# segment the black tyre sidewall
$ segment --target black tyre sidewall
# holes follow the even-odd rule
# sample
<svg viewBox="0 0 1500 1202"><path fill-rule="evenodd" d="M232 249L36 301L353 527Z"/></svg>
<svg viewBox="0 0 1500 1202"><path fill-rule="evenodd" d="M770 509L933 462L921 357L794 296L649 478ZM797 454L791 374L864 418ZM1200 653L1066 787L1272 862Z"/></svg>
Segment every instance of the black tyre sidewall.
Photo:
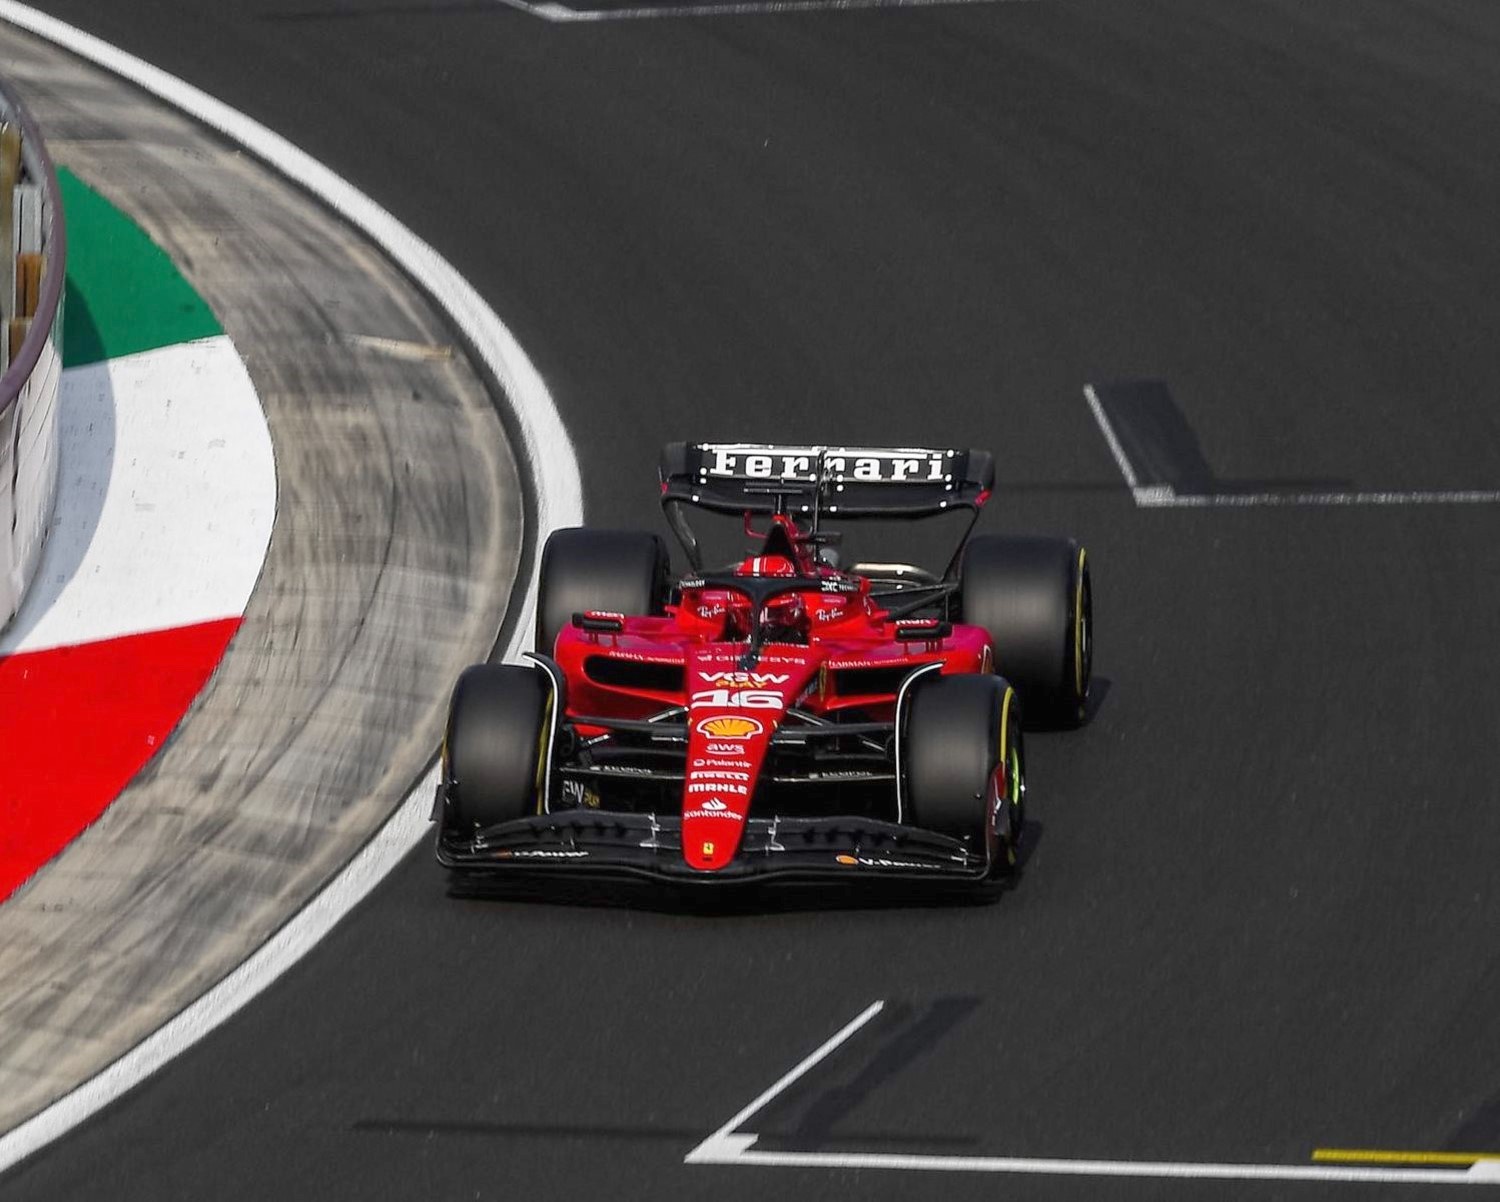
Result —
<svg viewBox="0 0 1500 1202"><path fill-rule="evenodd" d="M907 804L906 820L913 825L967 841L976 853L989 855L993 864L997 848L991 845L991 785L1001 754L1001 724L1010 683L1000 677L985 675L935 676L914 685L902 732L904 794ZM1018 708L1020 703L1013 695L1011 705Z"/></svg>
<svg viewBox="0 0 1500 1202"><path fill-rule="evenodd" d="M453 692L444 747L444 778L448 785L444 826L461 835L537 812L539 776L552 692L547 674L535 668L488 664L471 667L462 674Z"/></svg>
<svg viewBox="0 0 1500 1202"><path fill-rule="evenodd" d="M986 629L994 649L996 672L1011 681L1025 704L1028 720L1041 726L1077 726L1085 717L1089 687L1086 655L1081 690L1078 627L1079 600L1088 572L1085 553L1074 540L1040 537L980 536L971 540L965 551L960 577L960 621Z"/></svg>
<svg viewBox="0 0 1500 1202"><path fill-rule="evenodd" d="M552 532L542 554L537 614L536 651L551 656L559 632L570 623L574 614L591 610L617 612L632 616L651 616L663 613L671 561L664 541L655 534L640 531L569 528Z"/></svg>

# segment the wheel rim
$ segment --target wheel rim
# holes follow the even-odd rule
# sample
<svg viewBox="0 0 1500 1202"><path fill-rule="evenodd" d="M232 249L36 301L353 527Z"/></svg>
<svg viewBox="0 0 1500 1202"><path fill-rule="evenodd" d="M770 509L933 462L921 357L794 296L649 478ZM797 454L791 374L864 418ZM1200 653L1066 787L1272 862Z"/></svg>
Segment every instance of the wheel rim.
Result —
<svg viewBox="0 0 1500 1202"><path fill-rule="evenodd" d="M1025 780L1024 759L1020 732L1013 725L1007 754L1006 775L1007 795L1006 800L1010 822L1010 834L1006 848L1007 858L1012 867L1016 863L1024 825L1026 784Z"/></svg>
<svg viewBox="0 0 1500 1202"><path fill-rule="evenodd" d="M1074 643L1075 697L1081 718L1087 701L1092 672L1092 657L1093 653L1091 580L1087 565L1086 552L1080 548L1074 610Z"/></svg>
<svg viewBox="0 0 1500 1202"><path fill-rule="evenodd" d="M1008 786L1008 803L1010 807L1014 842L1019 842L1024 819L1026 786L1024 770L1024 758L1018 731L1009 753L1009 762L1007 766Z"/></svg>
<svg viewBox="0 0 1500 1202"><path fill-rule="evenodd" d="M989 833L991 844L991 865L996 866L996 851L1002 851L1005 868L1015 867L1023 822L1026 788L1021 728L1014 709L1015 694L1013 689L1007 689L1001 709L1000 736L1001 765L1004 775L1004 792L993 809ZM1008 836L1003 840L999 839L998 816L1001 803L1005 806L1009 829Z"/></svg>
<svg viewBox="0 0 1500 1202"><path fill-rule="evenodd" d="M536 771L534 776L535 804L535 812L539 815L544 812L543 805L546 789L546 778L548 739L551 728L552 709L555 702L555 692L550 692L544 709L538 738Z"/></svg>

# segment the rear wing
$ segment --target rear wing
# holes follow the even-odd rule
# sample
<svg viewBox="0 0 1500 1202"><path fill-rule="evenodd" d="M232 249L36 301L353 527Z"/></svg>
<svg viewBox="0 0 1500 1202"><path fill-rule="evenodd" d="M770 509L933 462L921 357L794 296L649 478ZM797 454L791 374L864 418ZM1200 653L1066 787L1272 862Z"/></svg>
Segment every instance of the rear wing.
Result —
<svg viewBox="0 0 1500 1202"><path fill-rule="evenodd" d="M795 446L772 444L675 442L663 447L660 470L663 504L677 502L720 513L764 513L819 514L841 518L936 515L957 508L978 509L988 498L994 487L994 457L985 450Z"/></svg>

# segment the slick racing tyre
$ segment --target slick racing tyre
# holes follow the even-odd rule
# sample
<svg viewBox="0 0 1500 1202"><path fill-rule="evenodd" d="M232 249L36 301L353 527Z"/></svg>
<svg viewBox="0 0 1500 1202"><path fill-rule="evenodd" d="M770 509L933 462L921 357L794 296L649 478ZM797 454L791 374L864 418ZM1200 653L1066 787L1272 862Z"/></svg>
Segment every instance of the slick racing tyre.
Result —
<svg viewBox="0 0 1500 1202"><path fill-rule="evenodd" d="M663 614L668 592L670 561L664 541L647 532L571 528L555 531L548 539L542 555L535 650L549 656L553 654L558 633L570 623L574 614L590 610L612 611L629 616L650 616Z"/></svg>
<svg viewBox="0 0 1500 1202"><path fill-rule="evenodd" d="M1024 822L1025 770L1020 701L1015 690L1004 679L989 675L933 676L914 685L901 740L907 819L912 825L965 841L973 852L986 856L992 877L1006 873L1015 863Z"/></svg>
<svg viewBox="0 0 1500 1202"><path fill-rule="evenodd" d="M1028 722L1066 728L1080 726L1086 715L1091 681L1093 640L1091 579L1085 550L1072 540L1038 537L978 536L966 546L960 573L959 616L962 622L984 628L992 638L996 672L1012 682L1025 703Z"/></svg>
<svg viewBox="0 0 1500 1202"><path fill-rule="evenodd" d="M453 693L444 748L443 776L448 785L444 829L462 835L538 812L547 739L550 729L552 692L549 677L537 668L484 664L471 667L461 675Z"/></svg>

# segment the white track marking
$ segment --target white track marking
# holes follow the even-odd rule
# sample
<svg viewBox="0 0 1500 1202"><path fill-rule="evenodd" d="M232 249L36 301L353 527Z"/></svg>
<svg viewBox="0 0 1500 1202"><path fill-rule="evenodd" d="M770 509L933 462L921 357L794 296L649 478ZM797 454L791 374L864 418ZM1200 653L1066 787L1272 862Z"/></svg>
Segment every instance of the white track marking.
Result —
<svg viewBox="0 0 1500 1202"><path fill-rule="evenodd" d="M1136 505L1146 508L1320 507L1361 506L1464 505L1484 505L1500 503L1500 490L1456 490L1277 493L1272 492L1237 494L1179 495L1168 486L1135 490Z"/></svg>
<svg viewBox="0 0 1500 1202"><path fill-rule="evenodd" d="M606 10L577 9L544 0L538 3L531 0L496 0L496 2L538 18L556 23L600 22L604 21L711 17L741 15L785 15L808 13L1009 3L1030 3L1036 0L762 0L758 2L740 2L647 6Z"/></svg>
<svg viewBox="0 0 1500 1202"><path fill-rule="evenodd" d="M1121 473L1127 486L1134 493L1138 495L1140 488L1136 474L1110 422L1107 417L1092 385L1086 385L1084 389L1085 398Z"/></svg>
<svg viewBox="0 0 1500 1202"><path fill-rule="evenodd" d="M1092 385L1086 385L1083 391L1091 411L1137 507L1156 509L1181 508L1322 507L1500 504L1500 490L1462 490L1274 492L1206 494L1178 494L1169 484L1142 486Z"/></svg>
<svg viewBox="0 0 1500 1202"><path fill-rule="evenodd" d="M735 1130L854 1035L882 1010L884 1003L877 1000L686 1155L685 1163L707 1165L937 1172L1262 1181L1266 1180L1461 1185L1500 1185L1500 1173L1494 1163L1481 1161L1466 1170L1374 1168L1315 1165L1270 1165L1200 1162L1143 1161L841 1152L764 1151L753 1149L759 1135Z"/></svg>
<svg viewBox="0 0 1500 1202"><path fill-rule="evenodd" d="M686 1156L685 1163L724 1163L723 1156L728 1155L731 1162L753 1143L756 1135L735 1135L735 1128L757 1113L800 1078L830 1055L884 1009L884 1001L875 1001L736 1114Z"/></svg>
<svg viewBox="0 0 1500 1202"><path fill-rule="evenodd" d="M1462 1186L1500 1185L1500 1179L1478 1165L1467 1170L1345 1168L1313 1165L1267 1165L1199 1162L1167 1162L858 1153L766 1152L750 1149L755 1135L733 1136L719 1155L702 1156L695 1162L746 1166L1041 1175L1261 1181L1314 1181L1359 1184L1387 1183Z"/></svg>
<svg viewBox="0 0 1500 1202"><path fill-rule="evenodd" d="M457 326L506 393L522 435L517 449L535 482L537 512L529 515L538 543L555 527L580 524L583 516L582 484L574 448L545 384L515 338L475 290L441 255L361 192L277 134L198 89L70 25L13 0L0 0L0 17L126 79L230 138L319 198L364 233L421 285ZM324 889L243 964L152 1035L94 1077L0 1139L0 1173L71 1130L222 1024L306 955L424 837L436 778L435 765L373 838ZM505 658L518 660L527 643L535 609L535 568Z"/></svg>
<svg viewBox="0 0 1500 1202"><path fill-rule="evenodd" d="M0 654L42 650L241 616L262 569L277 507L273 445L255 388L230 338L220 335L65 370L62 377L59 418L60 466L57 504L36 577L14 622L0 638Z"/></svg>

